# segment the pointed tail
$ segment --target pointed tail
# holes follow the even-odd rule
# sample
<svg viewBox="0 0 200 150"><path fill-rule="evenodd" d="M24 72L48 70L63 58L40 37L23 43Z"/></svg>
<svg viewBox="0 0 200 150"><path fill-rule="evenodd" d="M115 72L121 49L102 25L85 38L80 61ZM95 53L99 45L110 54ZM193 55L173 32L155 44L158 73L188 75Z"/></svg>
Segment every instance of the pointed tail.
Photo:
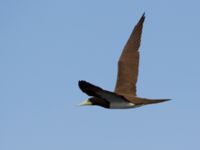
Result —
<svg viewBox="0 0 200 150"><path fill-rule="evenodd" d="M148 99L150 100L146 100L146 104L154 104L164 102L171 100L172 99Z"/></svg>

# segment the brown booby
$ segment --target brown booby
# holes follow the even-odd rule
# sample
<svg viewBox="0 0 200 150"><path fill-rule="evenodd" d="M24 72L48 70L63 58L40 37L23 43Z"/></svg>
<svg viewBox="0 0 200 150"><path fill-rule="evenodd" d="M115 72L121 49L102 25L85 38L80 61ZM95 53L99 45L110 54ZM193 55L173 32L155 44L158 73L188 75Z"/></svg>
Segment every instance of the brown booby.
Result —
<svg viewBox="0 0 200 150"><path fill-rule="evenodd" d="M138 97L136 94L136 85L138 76L139 54L139 49L141 41L141 37L143 25L145 18L145 14L143 14L139 21L132 32L123 50L119 60L118 63L118 73L117 80L114 92L110 92L92 84L82 80L78 83L81 90L88 95L92 97L80 104L81 105L96 105L101 106L105 108L112 108L119 109L132 108L150 104L154 104L164 102L169 100L171 99L150 99Z"/></svg>

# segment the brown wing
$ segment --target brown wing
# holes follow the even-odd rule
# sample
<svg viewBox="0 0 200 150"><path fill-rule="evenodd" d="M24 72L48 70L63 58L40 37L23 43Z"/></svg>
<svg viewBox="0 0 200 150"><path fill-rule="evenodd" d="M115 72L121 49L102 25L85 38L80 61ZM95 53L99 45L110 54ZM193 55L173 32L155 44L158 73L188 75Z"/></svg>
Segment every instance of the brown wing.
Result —
<svg viewBox="0 0 200 150"><path fill-rule="evenodd" d="M141 39L142 30L143 26L143 23L145 19L145 14L143 14L143 15L135 27L130 36L125 46L118 62L118 71L117 82L115 88L115 92L121 95L125 95L136 96L136 85L138 73L139 57L139 50Z"/></svg>

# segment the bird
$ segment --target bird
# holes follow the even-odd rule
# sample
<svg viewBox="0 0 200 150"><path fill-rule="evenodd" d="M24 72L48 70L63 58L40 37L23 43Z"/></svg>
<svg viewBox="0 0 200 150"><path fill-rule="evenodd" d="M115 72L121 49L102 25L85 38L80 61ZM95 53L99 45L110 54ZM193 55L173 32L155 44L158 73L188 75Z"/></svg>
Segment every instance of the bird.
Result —
<svg viewBox="0 0 200 150"><path fill-rule="evenodd" d="M83 80L79 80L78 83L80 89L90 97L86 100L81 103L80 106L90 105L95 106L100 106L104 108L111 109L123 109L140 107L146 105L159 103L168 101L171 99L154 99L144 98L137 96L136 90L136 84L138 79L139 65L139 50L141 42L141 38L142 34L143 24L145 20L145 13L143 13L143 14L136 25L135 26L130 36L123 49L120 57L118 61L118 68L117 79L115 87L114 92L109 91Z"/></svg>

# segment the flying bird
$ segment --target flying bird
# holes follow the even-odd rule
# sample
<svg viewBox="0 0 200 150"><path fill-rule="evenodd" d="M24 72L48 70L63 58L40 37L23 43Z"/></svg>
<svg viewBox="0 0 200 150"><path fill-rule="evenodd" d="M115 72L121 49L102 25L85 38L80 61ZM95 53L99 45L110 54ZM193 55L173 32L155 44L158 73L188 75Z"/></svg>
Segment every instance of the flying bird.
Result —
<svg viewBox="0 0 200 150"><path fill-rule="evenodd" d="M87 100L81 103L80 105L95 105L110 109L120 109L133 108L142 106L150 104L154 104L164 102L169 100L171 99L151 99L138 97L136 94L136 85L138 76L139 58L139 49L141 41L141 37L142 33L143 25L145 19L145 15L144 13L134 28L123 50L118 62L118 71L117 80L114 92L109 91L105 90L102 88L85 81L82 80L78 82L79 88L85 93L91 97Z"/></svg>

